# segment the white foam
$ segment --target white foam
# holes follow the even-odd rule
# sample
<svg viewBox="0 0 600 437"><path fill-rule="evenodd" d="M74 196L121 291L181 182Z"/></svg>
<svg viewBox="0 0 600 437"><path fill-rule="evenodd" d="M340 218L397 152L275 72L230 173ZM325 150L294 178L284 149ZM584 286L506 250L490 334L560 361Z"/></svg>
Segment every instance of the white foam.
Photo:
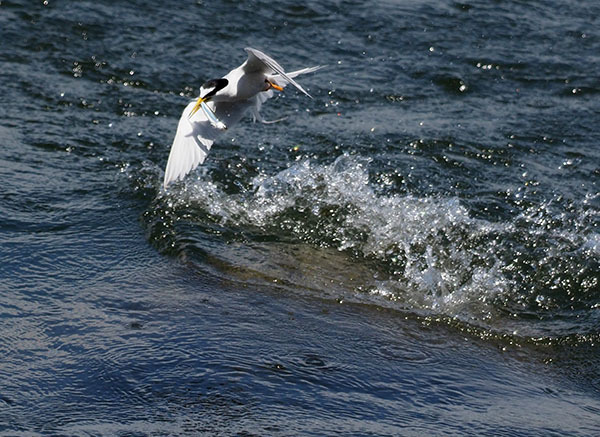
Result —
<svg viewBox="0 0 600 437"><path fill-rule="evenodd" d="M587 237L584 243L583 247L591 251L596 255L600 255L600 234L596 233L593 233Z"/></svg>
<svg viewBox="0 0 600 437"><path fill-rule="evenodd" d="M221 191L217 185L202 178L186 185L187 201L197 203L228 226L250 226L262 228L269 232L287 232L299 240L334 247L341 251L350 251L358 256L357 263L372 259L382 264L384 270L391 271L384 280L371 278L371 293L415 306L453 314L470 306L484 307L499 293L504 293L511 283L504 277L500 260L495 256L493 244L473 245L470 239L489 233L494 228L490 223L473 219L457 198L418 198L408 195L378 195L369 181L368 159L346 155L342 155L329 165L314 164L309 160L301 161L274 175L262 174L252 180L254 191L232 195ZM288 224L284 229L272 229L283 217ZM318 222L318 229L314 229L314 222Z"/></svg>

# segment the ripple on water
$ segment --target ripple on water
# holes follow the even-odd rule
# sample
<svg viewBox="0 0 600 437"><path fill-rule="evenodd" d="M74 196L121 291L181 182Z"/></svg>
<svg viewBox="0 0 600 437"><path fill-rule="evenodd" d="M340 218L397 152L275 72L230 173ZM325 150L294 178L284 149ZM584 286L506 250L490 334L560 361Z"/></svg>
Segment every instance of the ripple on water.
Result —
<svg viewBox="0 0 600 437"><path fill-rule="evenodd" d="M0 433L54 435L219 435L428 434L595 435L598 421L599 267L598 124L598 40L589 18L600 15L596 1L565 8L561 2L395 2L228 2L15 2L0 2L2 101L0 108L0 172L5 182L0 194ZM244 58L245 44L264 49L289 69L323 63L329 66L302 81L315 99L301 99L290 89L264 107L266 119L290 115L287 121L266 127L244 122L224 135L204 166L165 194L159 182L180 112L204 80L221 75Z"/></svg>

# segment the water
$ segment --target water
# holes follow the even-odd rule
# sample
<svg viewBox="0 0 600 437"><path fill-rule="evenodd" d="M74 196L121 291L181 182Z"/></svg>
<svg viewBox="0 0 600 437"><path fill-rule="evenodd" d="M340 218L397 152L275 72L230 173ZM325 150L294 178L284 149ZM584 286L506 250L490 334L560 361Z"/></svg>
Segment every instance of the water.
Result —
<svg viewBox="0 0 600 437"><path fill-rule="evenodd" d="M0 197L0 434L13 435L592 435L600 422L600 211L599 8L592 2L428 2L157 2L1 2L0 172L4 185ZM263 107L267 120L289 115L286 121L268 127L244 121L217 141L205 165L165 193L159 186L179 115L204 80L222 75L242 62L246 45L262 49L289 69L326 63L326 69L300 79L315 100L289 90Z"/></svg>

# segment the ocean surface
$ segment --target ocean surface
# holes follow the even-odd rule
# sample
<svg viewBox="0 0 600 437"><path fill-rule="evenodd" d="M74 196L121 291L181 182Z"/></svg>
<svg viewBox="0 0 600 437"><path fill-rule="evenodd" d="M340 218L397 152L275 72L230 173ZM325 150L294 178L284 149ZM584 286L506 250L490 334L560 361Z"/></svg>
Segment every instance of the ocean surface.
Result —
<svg viewBox="0 0 600 437"><path fill-rule="evenodd" d="M589 1L234 1L0 1L0 435L131 436L195 435L284 436L496 435L501 436L599 435L600 419L600 3ZM180 113L205 80L220 77L246 60L245 46L263 50L289 70L324 64L326 68L298 79L314 98L310 99L290 87L263 107L265 119L288 118L271 126L244 120L217 140L205 164L166 191L160 186Z"/></svg>

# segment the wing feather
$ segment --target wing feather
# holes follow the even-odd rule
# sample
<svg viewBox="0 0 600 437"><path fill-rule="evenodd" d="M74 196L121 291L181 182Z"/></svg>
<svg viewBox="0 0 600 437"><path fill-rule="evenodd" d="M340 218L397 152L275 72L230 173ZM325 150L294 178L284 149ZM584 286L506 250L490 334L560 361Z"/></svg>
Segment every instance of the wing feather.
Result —
<svg viewBox="0 0 600 437"><path fill-rule="evenodd" d="M269 90L258 94L253 99L253 106L250 108L255 121L257 120L262 123L268 124L284 120L286 117L272 121L265 121L260 114L262 106L268 99L274 96L273 90ZM314 72L324 67L325 66L316 66L312 67L308 67L285 74L290 78L294 78L300 75ZM285 87L289 82L287 79L278 74L277 74L267 76L269 80L282 87Z"/></svg>
<svg viewBox="0 0 600 437"><path fill-rule="evenodd" d="M248 47L245 49L248 54L248 58L244 67L244 71L248 72L253 71L266 71L270 70L276 73L286 80L310 98L312 97L303 87L293 80L275 60L259 50ZM260 63L264 64L267 68L260 68ZM246 70L248 69L254 69L252 70Z"/></svg>
<svg viewBox="0 0 600 437"><path fill-rule="evenodd" d="M165 190L170 183L183 178L198 166L204 162L215 140L223 131L214 127L207 118L203 111L197 111L190 119L190 114L197 102L193 100L185 108L179 121L176 134L170 152L165 171L163 185ZM215 113L216 116L228 126L232 126L237 123L254 103L253 100L237 102L212 102L207 103Z"/></svg>
<svg viewBox="0 0 600 437"><path fill-rule="evenodd" d="M165 190L170 183L182 178L199 165L203 163L213 143L216 136L212 131L217 129L213 128L202 111L198 111L190 120L189 116L196 102L192 100L185 108L179 121L175 137L172 145L167 163L163 184Z"/></svg>

